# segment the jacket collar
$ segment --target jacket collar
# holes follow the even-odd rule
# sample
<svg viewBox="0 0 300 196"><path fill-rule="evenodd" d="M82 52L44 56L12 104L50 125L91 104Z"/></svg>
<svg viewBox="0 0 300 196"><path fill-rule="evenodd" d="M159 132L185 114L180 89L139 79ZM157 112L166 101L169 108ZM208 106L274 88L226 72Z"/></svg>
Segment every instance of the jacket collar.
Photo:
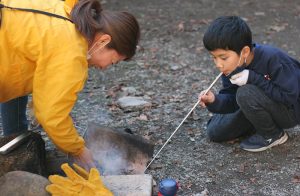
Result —
<svg viewBox="0 0 300 196"><path fill-rule="evenodd" d="M65 0L64 7L65 11L68 15L69 17L70 15L70 14L73 8L78 1L79 0Z"/></svg>

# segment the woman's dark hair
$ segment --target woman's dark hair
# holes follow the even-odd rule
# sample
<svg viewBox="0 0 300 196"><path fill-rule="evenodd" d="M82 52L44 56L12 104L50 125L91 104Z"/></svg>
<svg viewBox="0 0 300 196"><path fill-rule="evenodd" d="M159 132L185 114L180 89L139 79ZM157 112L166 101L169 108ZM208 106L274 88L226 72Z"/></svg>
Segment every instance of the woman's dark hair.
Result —
<svg viewBox="0 0 300 196"><path fill-rule="evenodd" d="M103 11L99 0L80 0L74 7L71 13L71 18L79 32L87 39L90 44L93 41L96 33L104 33L110 35L112 39L110 43L106 46L109 48L114 49L120 54L126 56L126 60L130 59L134 56L136 49L138 43L140 38L140 30L138 22L134 16L127 12L121 12Z"/></svg>
<svg viewBox="0 0 300 196"><path fill-rule="evenodd" d="M245 46L249 46L252 51L252 35L251 31L249 27L243 19L237 16L223 16L214 20L210 25L206 31L203 38L203 43L205 47L208 51L213 51L217 49L231 50L235 51L239 56L241 51Z"/></svg>

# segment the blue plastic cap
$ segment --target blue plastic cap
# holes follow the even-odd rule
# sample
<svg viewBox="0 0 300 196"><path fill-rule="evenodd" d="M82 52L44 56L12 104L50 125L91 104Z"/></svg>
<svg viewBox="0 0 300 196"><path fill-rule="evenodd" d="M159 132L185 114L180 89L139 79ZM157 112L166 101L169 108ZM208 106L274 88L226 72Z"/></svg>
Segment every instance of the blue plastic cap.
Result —
<svg viewBox="0 0 300 196"><path fill-rule="evenodd" d="M178 188L177 183L175 180L171 179L163 179L159 184L159 191L162 195L167 196L174 196L176 193Z"/></svg>

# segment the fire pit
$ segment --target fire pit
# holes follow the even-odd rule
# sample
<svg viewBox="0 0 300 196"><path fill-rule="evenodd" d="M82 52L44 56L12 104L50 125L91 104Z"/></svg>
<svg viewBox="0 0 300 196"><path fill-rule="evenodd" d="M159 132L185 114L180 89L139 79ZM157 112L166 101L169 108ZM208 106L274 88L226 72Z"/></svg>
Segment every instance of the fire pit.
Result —
<svg viewBox="0 0 300 196"><path fill-rule="evenodd" d="M129 133L125 131L119 131L108 128L102 127L96 124L90 123L84 137L87 146L92 152L96 160L101 168L97 168L105 175L133 174L143 174L146 167L147 163L152 157L154 149L154 145L150 143L142 137Z"/></svg>

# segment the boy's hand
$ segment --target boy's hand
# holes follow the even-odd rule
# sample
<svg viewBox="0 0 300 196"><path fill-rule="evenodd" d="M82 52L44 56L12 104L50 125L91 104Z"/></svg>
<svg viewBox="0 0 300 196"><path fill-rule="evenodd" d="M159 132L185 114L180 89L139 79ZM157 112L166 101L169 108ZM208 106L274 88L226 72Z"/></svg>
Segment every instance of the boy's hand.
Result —
<svg viewBox="0 0 300 196"><path fill-rule="evenodd" d="M235 85L241 86L247 84L248 79L249 75L249 70L246 69L244 70L243 71L236 74L235 75L231 76L230 80L232 84L237 84Z"/></svg>
<svg viewBox="0 0 300 196"><path fill-rule="evenodd" d="M204 94L206 90L203 91L199 94L198 99L200 101L199 105L204 108L205 108L207 104L212 103L215 101L215 95L210 91L209 91L205 94Z"/></svg>

